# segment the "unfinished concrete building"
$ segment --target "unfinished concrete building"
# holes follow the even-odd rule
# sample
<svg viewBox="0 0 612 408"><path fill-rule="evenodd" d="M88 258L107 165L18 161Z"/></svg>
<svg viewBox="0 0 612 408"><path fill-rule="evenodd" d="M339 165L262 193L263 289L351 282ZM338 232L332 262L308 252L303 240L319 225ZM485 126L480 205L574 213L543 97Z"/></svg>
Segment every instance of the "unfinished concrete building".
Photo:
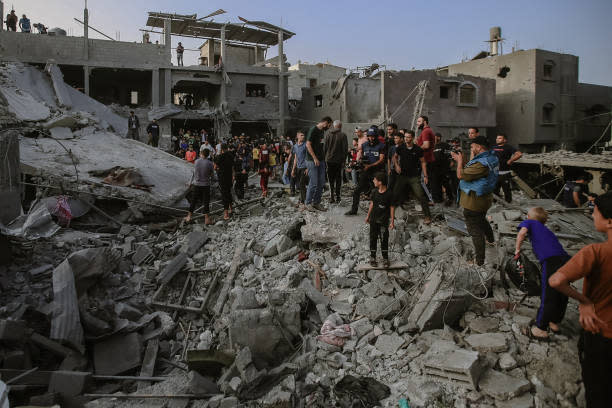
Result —
<svg viewBox="0 0 612 408"><path fill-rule="evenodd" d="M494 79L496 84L497 127L495 131L506 133L513 144L520 145L522 150L536 152L559 148L573 149L584 151L598 139L609 121L609 117L601 114L609 111L612 104L612 87L580 83L578 79L579 65L579 57L540 49L521 50L501 55L498 48L498 41L493 37L501 37L501 29L491 30L490 52L483 52L470 61L449 65L438 70L439 74L448 76L469 75Z"/></svg>
<svg viewBox="0 0 612 408"><path fill-rule="evenodd" d="M302 88L302 101L294 125L299 127L314 123L326 115L342 120L346 130L355 126L367 127L372 124L396 123L400 127L415 129L417 117L422 114L427 115L434 130L441 133L444 139L465 135L468 126L476 126L484 129L495 126L495 84L493 80L465 75L453 77L440 76L433 70L417 71L383 71L370 77L344 76L335 83L330 83L311 88Z"/></svg>
<svg viewBox="0 0 612 408"><path fill-rule="evenodd" d="M222 137L243 133L253 134L265 132L283 134L287 100L287 79L282 72L287 67L263 67L254 65L263 62L266 48L278 45L281 55L283 42L295 34L263 22L251 22L247 24L224 24L197 19L197 15L182 15L150 12L146 25L152 29L142 31L162 34L163 44L139 43L89 38L88 13L85 9L84 37L53 35L23 35L18 32L0 31L1 60L26 63L41 66L51 62L58 65L66 82L103 103L146 108L149 118L161 119L161 146L168 145L171 134L176 134L179 128L199 129L204 128L210 133ZM172 64L171 36L209 39L201 46L200 65L178 67ZM191 110L178 105L185 95L191 95ZM148 120L141 118L141 126L146 126ZM140 131L143 141L145 132Z"/></svg>
<svg viewBox="0 0 612 408"><path fill-rule="evenodd" d="M289 86L288 96L290 101L300 101L302 98L302 88L310 88L325 84L333 83L339 80L342 76L346 74L346 68L337 66L327 63L322 63L310 64L299 61L297 64L292 65L288 68L289 74L288 86Z"/></svg>

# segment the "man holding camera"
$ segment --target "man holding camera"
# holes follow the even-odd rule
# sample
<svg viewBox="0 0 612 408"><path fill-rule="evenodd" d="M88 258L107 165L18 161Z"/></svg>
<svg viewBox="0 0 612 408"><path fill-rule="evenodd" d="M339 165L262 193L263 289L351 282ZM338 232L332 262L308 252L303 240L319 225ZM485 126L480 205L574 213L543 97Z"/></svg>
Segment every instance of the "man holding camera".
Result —
<svg viewBox="0 0 612 408"><path fill-rule="evenodd" d="M372 181L375 173L380 170L385 161L384 148L384 144L379 141L377 137L377 129L371 127L367 132L368 141L361 146L358 156L360 156L364 166L359 177L358 184L353 193L353 198L351 210L344 215L356 215L359 207L359 200L361 193L367 192L372 186Z"/></svg>

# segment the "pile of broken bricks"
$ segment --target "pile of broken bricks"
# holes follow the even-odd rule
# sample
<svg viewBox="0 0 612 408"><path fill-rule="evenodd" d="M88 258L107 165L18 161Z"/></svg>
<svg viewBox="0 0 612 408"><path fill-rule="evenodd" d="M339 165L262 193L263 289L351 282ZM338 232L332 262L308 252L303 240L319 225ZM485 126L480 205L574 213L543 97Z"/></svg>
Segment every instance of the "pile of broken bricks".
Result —
<svg viewBox="0 0 612 408"><path fill-rule="evenodd" d="M241 406L266 407L321 406L356 403L341 388L350 378L366 381L384 391L377 402L361 402L366 406L396 407L399 399L407 398L412 406L529 407L584 406L584 392L579 373L576 346L578 329L576 305L571 303L560 335L552 335L549 343L536 343L523 334L535 315L540 299L524 296L516 287L503 288L499 276L500 260L511 250L513 237L504 229L497 248L488 248L486 267L469 265L471 239L442 221L444 215L438 208L437 221L428 226L401 209L391 239L391 259L406 266L389 272L358 267L369 259L367 225L357 225L346 231L337 215L330 213L304 214L296 212L285 197L267 198L258 214L214 226L188 225L171 232L150 232L146 226L125 225L115 234L80 233L76 238L61 234L38 242L29 261L0 268L0 345L0 379L11 387L10 399L21 404L101 407L160 406L224 407ZM499 204L490 213L496 229L525 215L522 211ZM326 343L322 330L326 320L346 329L345 336ZM564 217L583 216L559 212L550 219L564 228ZM579 246L570 236L567 247Z"/></svg>

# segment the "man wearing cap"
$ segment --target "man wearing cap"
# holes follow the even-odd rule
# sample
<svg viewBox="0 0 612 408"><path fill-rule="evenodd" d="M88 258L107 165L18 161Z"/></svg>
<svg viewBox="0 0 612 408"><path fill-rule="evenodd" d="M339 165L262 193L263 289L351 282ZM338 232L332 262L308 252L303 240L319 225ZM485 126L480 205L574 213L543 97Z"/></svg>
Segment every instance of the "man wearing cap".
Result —
<svg viewBox="0 0 612 408"><path fill-rule="evenodd" d="M368 142L361 146L359 155L363 158L364 167L360 174L358 184L353 193L352 208L344 215L356 215L359 207L359 200L361 193L367 192L371 188L374 175L382 166L385 162L384 148L384 144L378 140L378 133L377 129L372 127L367 132Z"/></svg>
<svg viewBox="0 0 612 408"><path fill-rule="evenodd" d="M507 202L512 202L512 188L511 184L512 178L512 173L511 168L512 164L522 156L522 152L507 144L507 138L505 134L499 133L496 137L496 145L491 149L497 156L500 162L500 168L498 182L495 190L495 194L499 194L500 188L503 189L504 197Z"/></svg>
<svg viewBox="0 0 612 408"><path fill-rule="evenodd" d="M485 258L485 239L490 243L494 243L494 237L492 229L486 217L486 213L492 204L494 191L497 181L499 169L499 161L494 152L488 150L488 141L483 135L470 140L470 147L473 158L463 167L463 156L459 153L450 153L457 164L457 177L460 181L459 187L460 191L460 198L459 203L464 210L464 217L468 231L472 238L475 254L475 263L483 266Z"/></svg>

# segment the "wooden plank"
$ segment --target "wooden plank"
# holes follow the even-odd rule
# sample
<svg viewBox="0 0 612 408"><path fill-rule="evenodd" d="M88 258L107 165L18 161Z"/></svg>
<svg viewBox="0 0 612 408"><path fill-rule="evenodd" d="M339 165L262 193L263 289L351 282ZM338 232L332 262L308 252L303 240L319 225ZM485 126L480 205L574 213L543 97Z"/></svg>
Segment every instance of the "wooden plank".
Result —
<svg viewBox="0 0 612 408"><path fill-rule="evenodd" d="M236 247L231 265L228 274L224 280L224 284L219 295L217 302L214 307L213 310L214 315L219 315L223 309L225 303L231 289L234 280L238 270L241 263L241 257L245 247L245 242L239 242Z"/></svg>
<svg viewBox="0 0 612 408"><path fill-rule="evenodd" d="M389 267L384 267L381 262L377 266L373 266L368 263L364 263L360 264L355 267L355 271L362 272L360 271L377 270L397 270L406 269L410 266L405 263L400 261L396 261L391 263Z"/></svg>
<svg viewBox="0 0 612 408"><path fill-rule="evenodd" d="M141 366L140 377L153 377L159 345L158 337L148 341L143 361ZM138 385L138 390L148 387L151 384L147 381L141 381Z"/></svg>

